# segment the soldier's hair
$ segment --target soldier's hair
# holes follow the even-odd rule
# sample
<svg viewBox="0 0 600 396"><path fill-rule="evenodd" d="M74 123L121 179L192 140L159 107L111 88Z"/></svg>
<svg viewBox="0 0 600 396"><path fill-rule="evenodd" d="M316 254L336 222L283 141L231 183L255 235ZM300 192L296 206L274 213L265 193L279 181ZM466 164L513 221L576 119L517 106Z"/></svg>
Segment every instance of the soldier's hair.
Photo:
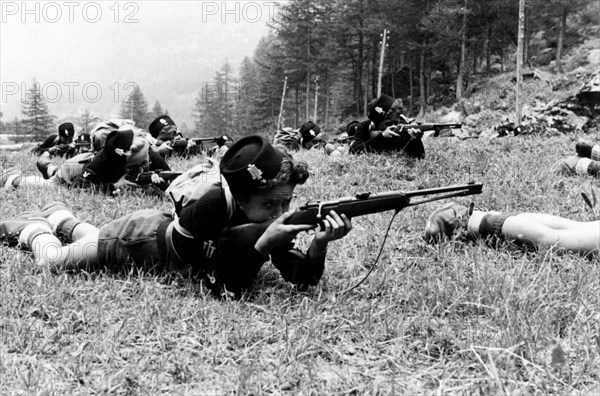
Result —
<svg viewBox="0 0 600 396"><path fill-rule="evenodd" d="M146 133L141 130L134 130L134 136L130 150L132 154L142 151L144 148L149 147L149 142Z"/></svg>
<svg viewBox="0 0 600 396"><path fill-rule="evenodd" d="M292 155L288 151L286 147L281 145L275 145L275 148L282 153L283 157L281 168L277 175L271 182L276 185L283 184L292 184L296 185L305 183L309 176L308 165L305 161L295 161Z"/></svg>
<svg viewBox="0 0 600 396"><path fill-rule="evenodd" d="M402 99L395 99L388 113L390 113L394 111L398 111L396 112L401 113L403 112L403 103Z"/></svg>
<svg viewBox="0 0 600 396"><path fill-rule="evenodd" d="M295 161L292 155L288 151L286 147L282 145L277 144L273 146L282 153L283 157L281 167L277 175L266 184L263 186L258 187L258 189L254 191L249 191L241 195L246 198L251 194L257 192L263 192L268 191L278 186L287 184L296 185L305 183L309 176L308 165L305 161Z"/></svg>

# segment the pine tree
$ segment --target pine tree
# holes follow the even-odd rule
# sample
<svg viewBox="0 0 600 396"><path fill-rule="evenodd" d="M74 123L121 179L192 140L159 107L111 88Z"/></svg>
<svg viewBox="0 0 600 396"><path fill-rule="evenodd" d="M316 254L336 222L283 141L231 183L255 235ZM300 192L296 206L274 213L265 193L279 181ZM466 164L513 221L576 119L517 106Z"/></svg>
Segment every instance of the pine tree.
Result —
<svg viewBox="0 0 600 396"><path fill-rule="evenodd" d="M42 97L39 82L38 84L34 78L32 86L27 92L25 100L22 107L23 118L22 123L23 128L36 140L44 140L51 131L54 117L50 115L47 105Z"/></svg>
<svg viewBox="0 0 600 396"><path fill-rule="evenodd" d="M79 133L89 133L97 123L101 122L103 120L97 116L90 113L88 109L85 109L84 113L80 115L78 122Z"/></svg>
<svg viewBox="0 0 600 396"><path fill-rule="evenodd" d="M27 130L24 128L22 120L19 120L16 116L12 124L12 128L13 132L16 136L15 142L23 142L28 140L27 134Z"/></svg>
<svg viewBox="0 0 600 396"><path fill-rule="evenodd" d="M24 127L22 121L16 117L12 122L7 122L3 123L3 127L2 131L7 134L14 135L12 139L10 139L16 143L24 142L30 140L30 136L27 135L27 131Z"/></svg>
<svg viewBox="0 0 600 396"><path fill-rule="evenodd" d="M159 116L165 115L165 112L160 104L158 100L157 100L154 105L152 109L152 114L154 118L161 117Z"/></svg>
<svg viewBox="0 0 600 396"><path fill-rule="evenodd" d="M198 106L198 100L196 107L200 106L202 116L199 130L203 136L214 136L228 134L232 134L234 130L234 113L236 92L234 88L236 85L236 80L230 63L226 60L224 64L217 73L212 83L204 87L205 91L200 99L201 103Z"/></svg>
<svg viewBox="0 0 600 396"><path fill-rule="evenodd" d="M285 57L277 44L277 39L274 35L270 35L260 40L253 57L253 62L256 68L254 73L255 78L251 89L244 89L246 97L250 98L253 108L254 117L249 127L252 128L253 133L275 134L281 99L282 89L285 76L285 71L281 61ZM289 126L293 121L292 117L287 115L293 115L297 114L298 106L290 100L285 100L288 107L284 112L284 117Z"/></svg>
<svg viewBox="0 0 600 396"><path fill-rule="evenodd" d="M195 100L194 105L192 109L192 117L194 122L193 135L200 136L202 129L203 120L205 111L205 104L203 92L204 91L200 90Z"/></svg>
<svg viewBox="0 0 600 396"><path fill-rule="evenodd" d="M256 65L247 57L245 57L240 67L239 74L239 94L235 109L234 126L237 135L242 136L253 134L257 126L258 118L262 118L260 114L257 114L256 107L254 104L259 94L260 85L258 83L258 77L256 71Z"/></svg>
<svg viewBox="0 0 600 396"><path fill-rule="evenodd" d="M135 122L137 127L144 129L148 128L149 125L152 120L152 114L149 113L147 102L139 87L136 86L132 94L125 97L123 102L120 113L121 118L131 119Z"/></svg>

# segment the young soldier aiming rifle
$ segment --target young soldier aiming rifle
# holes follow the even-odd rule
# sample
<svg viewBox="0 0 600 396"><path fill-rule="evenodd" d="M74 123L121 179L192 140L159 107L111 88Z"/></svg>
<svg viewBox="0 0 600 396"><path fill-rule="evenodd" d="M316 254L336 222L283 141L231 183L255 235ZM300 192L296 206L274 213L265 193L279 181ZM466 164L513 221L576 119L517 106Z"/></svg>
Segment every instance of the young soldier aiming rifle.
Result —
<svg viewBox="0 0 600 396"><path fill-rule="evenodd" d="M295 213L289 209L295 186L304 183L308 177L307 163L294 161L291 155L274 147L264 137L250 136L237 141L220 161L220 181L209 187L201 198L182 208L178 218L173 218L171 214L156 210L140 210L115 220L99 228L77 219L71 211L61 203L51 203L39 212L24 213L16 217L0 221L0 239L33 251L37 265L48 266L57 271L86 268L109 268L122 269L132 265L146 270L173 271L206 279L207 285L218 294L229 290L237 295L255 279L262 265L270 259L286 280L302 287L317 284L323 274L328 242L344 237L351 229L351 221L345 216L330 212L323 217L324 228L317 232L306 254L294 249L292 241L298 233L313 228L312 224L287 224L286 220ZM237 237L240 227L257 225L265 230L251 240ZM63 247L56 236L61 236L69 244Z"/></svg>

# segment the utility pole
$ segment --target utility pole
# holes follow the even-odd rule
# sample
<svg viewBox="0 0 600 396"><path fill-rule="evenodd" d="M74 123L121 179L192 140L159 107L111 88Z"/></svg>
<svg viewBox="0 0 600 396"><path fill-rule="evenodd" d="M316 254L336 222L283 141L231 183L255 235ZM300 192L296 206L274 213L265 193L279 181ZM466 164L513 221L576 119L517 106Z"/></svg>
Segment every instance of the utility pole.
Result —
<svg viewBox="0 0 600 396"><path fill-rule="evenodd" d="M283 120L283 113L285 97L287 86L287 75L284 80L284 83L282 95L280 109L280 111L278 119L276 132L280 131Z"/></svg>
<svg viewBox="0 0 600 396"><path fill-rule="evenodd" d="M319 82L319 76L317 75L315 79L315 92L314 109L313 122L317 123L317 106L318 102Z"/></svg>
<svg viewBox="0 0 600 396"><path fill-rule="evenodd" d="M383 67L385 52L385 50L387 46L386 41L388 32L387 29L384 29L382 35L381 47L380 56L379 66L378 79L377 92L377 96L378 98L381 94L382 88L382 81Z"/></svg>
<svg viewBox="0 0 600 396"><path fill-rule="evenodd" d="M516 113L515 128L521 124L522 110L522 88L523 78L522 74L523 60L524 36L525 10L525 0L519 0L519 10L518 33L517 63L516 68L517 77L516 98Z"/></svg>

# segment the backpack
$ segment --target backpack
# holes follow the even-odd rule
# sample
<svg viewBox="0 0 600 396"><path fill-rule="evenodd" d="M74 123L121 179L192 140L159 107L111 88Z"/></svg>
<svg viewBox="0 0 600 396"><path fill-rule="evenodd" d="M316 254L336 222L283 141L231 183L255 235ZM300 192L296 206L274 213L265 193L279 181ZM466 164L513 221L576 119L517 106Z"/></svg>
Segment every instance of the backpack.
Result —
<svg viewBox="0 0 600 396"><path fill-rule="evenodd" d="M285 146L287 149L296 150L300 149L300 142L301 136L298 130L294 130L289 127L285 127L277 132L274 137L273 144L277 144Z"/></svg>
<svg viewBox="0 0 600 396"><path fill-rule="evenodd" d="M221 177L219 165L217 161L211 158L204 158L201 159L199 164L188 170L173 180L165 192L169 196L175 207L175 212L178 216L182 209L202 197L211 188L218 185L223 189L227 205L227 220L232 219L235 208L235 202L225 179Z"/></svg>
<svg viewBox="0 0 600 396"><path fill-rule="evenodd" d="M131 120L125 119L111 119L107 121L103 121L99 123L91 130L90 135L94 152L100 151L103 147L107 136L112 132L119 129L122 125L128 125L135 126L135 122Z"/></svg>

